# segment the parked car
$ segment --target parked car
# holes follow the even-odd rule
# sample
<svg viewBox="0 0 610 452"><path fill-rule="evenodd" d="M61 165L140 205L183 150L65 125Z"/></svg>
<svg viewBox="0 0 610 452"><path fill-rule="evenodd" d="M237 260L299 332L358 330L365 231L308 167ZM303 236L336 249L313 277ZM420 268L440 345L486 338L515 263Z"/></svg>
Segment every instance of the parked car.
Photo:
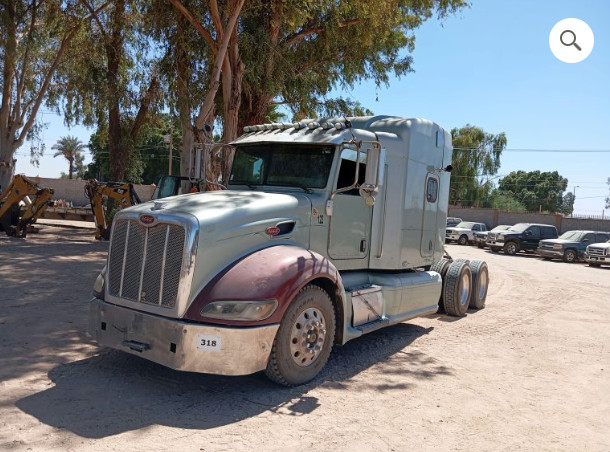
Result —
<svg viewBox="0 0 610 452"><path fill-rule="evenodd" d="M454 227L450 227L446 228L446 236L445 238L446 242L450 242L454 241L461 245L465 245L469 243L474 241L474 232L485 231L487 230L486 224L480 223L463 221Z"/></svg>
<svg viewBox="0 0 610 452"><path fill-rule="evenodd" d="M521 251L533 252L537 250L538 246L540 240L557 238L558 236L555 226L544 224L518 223L505 231L499 232L496 237L488 239L487 244L490 248L492 252L499 252L501 248L505 254L514 255Z"/></svg>
<svg viewBox="0 0 610 452"><path fill-rule="evenodd" d="M506 225L499 225L489 231L478 231L474 233L474 241L476 245L480 248L485 248L488 237L491 233L495 237L498 232L506 230L512 226Z"/></svg>
<svg viewBox="0 0 610 452"><path fill-rule="evenodd" d="M610 240L605 243L600 243L592 245L587 246L584 257L589 266L596 267L603 265L610 265Z"/></svg>
<svg viewBox="0 0 610 452"><path fill-rule="evenodd" d="M462 219L457 217L447 217L446 227L453 227L457 225L462 222Z"/></svg>
<svg viewBox="0 0 610 452"><path fill-rule="evenodd" d="M537 252L542 258L549 260L554 258L563 260L570 263L584 260L585 251L588 245L610 241L610 233L598 231L589 231L575 230L566 232L556 239L551 239L541 240Z"/></svg>

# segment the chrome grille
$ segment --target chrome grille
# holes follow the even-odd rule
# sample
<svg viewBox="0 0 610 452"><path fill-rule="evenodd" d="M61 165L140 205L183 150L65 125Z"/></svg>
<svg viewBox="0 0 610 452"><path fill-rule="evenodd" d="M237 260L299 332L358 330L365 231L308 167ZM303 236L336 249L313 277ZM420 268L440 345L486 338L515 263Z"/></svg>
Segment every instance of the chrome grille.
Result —
<svg viewBox="0 0 610 452"><path fill-rule="evenodd" d="M173 224L160 223L151 227L145 227L136 220L131 219L120 219L115 222L110 250L109 263L109 292L111 296L125 299L135 302L139 302L171 308L176 304L182 268L186 233L183 227Z"/></svg>
<svg viewBox="0 0 610 452"><path fill-rule="evenodd" d="M554 248L553 244L549 243L541 243L540 246L541 249L551 250L555 249Z"/></svg>
<svg viewBox="0 0 610 452"><path fill-rule="evenodd" d="M587 250L588 254L592 256L604 256L605 254L605 249L601 248L597 248L589 247Z"/></svg>

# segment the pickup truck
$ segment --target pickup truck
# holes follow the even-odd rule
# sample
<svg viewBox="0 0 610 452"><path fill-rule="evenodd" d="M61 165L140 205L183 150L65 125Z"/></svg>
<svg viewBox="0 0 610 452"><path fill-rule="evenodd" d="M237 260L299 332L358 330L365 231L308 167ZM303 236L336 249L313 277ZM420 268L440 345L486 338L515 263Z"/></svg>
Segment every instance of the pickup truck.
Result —
<svg viewBox="0 0 610 452"><path fill-rule="evenodd" d="M593 267L597 267L603 265L610 265L610 240L605 243L599 243L592 245L587 246L584 257L589 266Z"/></svg>
<svg viewBox="0 0 610 452"><path fill-rule="evenodd" d="M494 237L489 237L486 243L490 248L492 252L499 252L501 248L506 255L515 255L520 251L533 252L537 250L540 240L545 239L553 239L558 237L555 226L543 224L519 223L504 231L499 233Z"/></svg>
<svg viewBox="0 0 610 452"><path fill-rule="evenodd" d="M454 241L461 245L465 245L476 240L474 235L476 232L487 231L487 227L484 223L480 223L463 221L454 227L450 227L446 228L446 233L445 240L449 243Z"/></svg>
<svg viewBox="0 0 610 452"><path fill-rule="evenodd" d="M485 248L488 237L493 234L496 234L501 231L504 231L512 227L508 225L498 225L490 231L479 231L474 233L474 241L478 248Z"/></svg>
<svg viewBox="0 0 610 452"><path fill-rule="evenodd" d="M566 232L556 239L541 240L537 252L544 260L550 260L554 258L561 259L565 262L571 263L584 260L585 251L588 245L605 242L610 240L610 233L599 231L589 231L576 230Z"/></svg>

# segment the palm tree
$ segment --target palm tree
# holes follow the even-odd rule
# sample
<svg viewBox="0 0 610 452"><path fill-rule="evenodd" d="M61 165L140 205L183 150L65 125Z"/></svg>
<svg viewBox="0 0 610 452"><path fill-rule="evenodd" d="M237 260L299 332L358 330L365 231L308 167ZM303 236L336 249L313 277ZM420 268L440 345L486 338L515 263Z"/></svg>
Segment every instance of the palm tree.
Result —
<svg viewBox="0 0 610 452"><path fill-rule="evenodd" d="M69 179L72 179L75 168L75 162L82 164L84 157L81 152L88 146L81 143L76 137L68 136L60 138L56 144L52 146L52 149L57 150L53 157L61 156L65 157L69 163Z"/></svg>

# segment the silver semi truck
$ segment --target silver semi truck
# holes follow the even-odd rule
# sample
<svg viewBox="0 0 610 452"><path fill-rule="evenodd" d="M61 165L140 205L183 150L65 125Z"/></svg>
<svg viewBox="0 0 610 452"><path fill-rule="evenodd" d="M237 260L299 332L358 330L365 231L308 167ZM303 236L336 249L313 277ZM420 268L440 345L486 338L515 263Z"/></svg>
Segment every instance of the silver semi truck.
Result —
<svg viewBox="0 0 610 452"><path fill-rule="evenodd" d="M441 310L460 317L470 308L484 307L489 277L485 261L451 260L444 251L452 150L450 133L426 119L379 116L344 119L327 118L290 124L269 124L245 127L245 133L234 142L236 153L226 190L181 195L145 203L118 212L114 218L107 264L94 284L94 297L90 302L89 332L100 345L122 350L178 370L228 375L244 375L264 370L269 378L283 385L298 385L313 379L324 366L333 347L378 329Z"/></svg>

